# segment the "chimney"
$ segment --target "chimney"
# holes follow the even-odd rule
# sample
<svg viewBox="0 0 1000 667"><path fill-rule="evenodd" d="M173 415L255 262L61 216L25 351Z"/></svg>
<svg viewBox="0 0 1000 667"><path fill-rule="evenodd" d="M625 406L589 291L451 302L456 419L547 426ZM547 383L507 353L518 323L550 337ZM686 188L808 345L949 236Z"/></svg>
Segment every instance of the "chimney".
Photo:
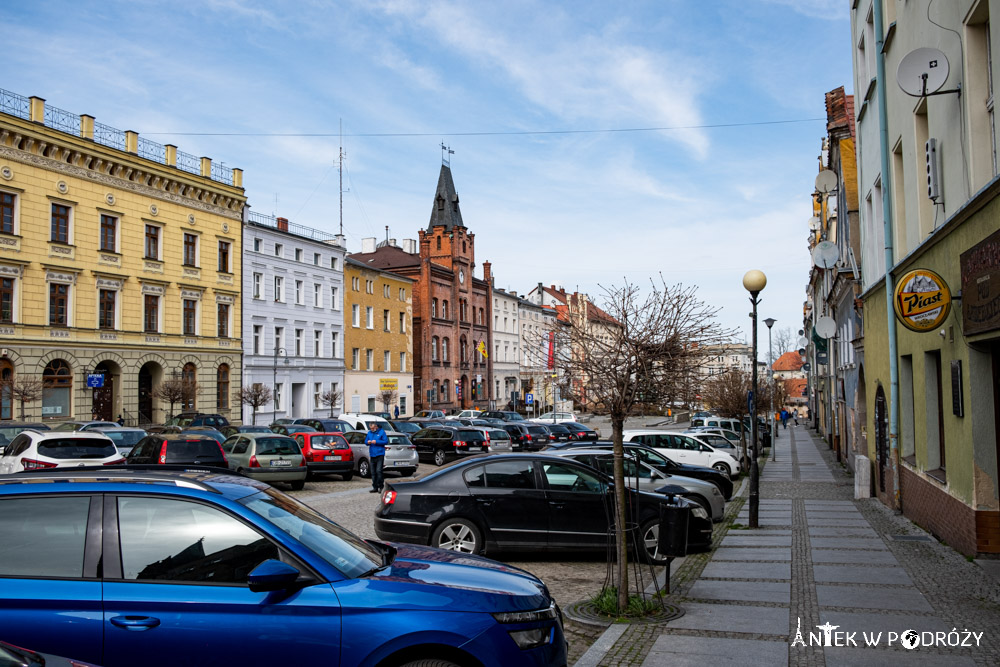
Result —
<svg viewBox="0 0 1000 667"><path fill-rule="evenodd" d="M374 237L362 238L362 246L361 253L363 254L374 253L376 249L376 240Z"/></svg>
<svg viewBox="0 0 1000 667"><path fill-rule="evenodd" d="M277 217L276 220L277 225L277 229L281 231L288 231L288 224L289 222L287 218Z"/></svg>
<svg viewBox="0 0 1000 667"><path fill-rule="evenodd" d="M335 237L335 244L343 248L346 248L346 236L342 234L337 234Z"/></svg>
<svg viewBox="0 0 1000 667"><path fill-rule="evenodd" d="M398 247L397 244L397 240L394 238L391 238L387 239L387 245L393 247Z"/></svg>
<svg viewBox="0 0 1000 667"><path fill-rule="evenodd" d="M483 263L484 279L487 283L491 283L491 264L488 260Z"/></svg>

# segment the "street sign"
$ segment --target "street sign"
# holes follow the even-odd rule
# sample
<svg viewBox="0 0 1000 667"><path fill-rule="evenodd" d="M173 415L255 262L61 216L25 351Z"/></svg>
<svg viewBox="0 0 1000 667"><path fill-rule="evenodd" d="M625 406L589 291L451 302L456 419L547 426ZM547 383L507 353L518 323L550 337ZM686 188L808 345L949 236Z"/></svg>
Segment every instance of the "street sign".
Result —
<svg viewBox="0 0 1000 667"><path fill-rule="evenodd" d="M752 410L753 402L753 391L749 390L747 393L747 413L753 413L753 408Z"/></svg>
<svg viewBox="0 0 1000 667"><path fill-rule="evenodd" d="M91 388L103 388L104 384L104 374L87 374L87 386Z"/></svg>
<svg viewBox="0 0 1000 667"><path fill-rule="evenodd" d="M534 395L531 393L526 393L525 396L525 401L526 405L533 405L534 401Z"/></svg>

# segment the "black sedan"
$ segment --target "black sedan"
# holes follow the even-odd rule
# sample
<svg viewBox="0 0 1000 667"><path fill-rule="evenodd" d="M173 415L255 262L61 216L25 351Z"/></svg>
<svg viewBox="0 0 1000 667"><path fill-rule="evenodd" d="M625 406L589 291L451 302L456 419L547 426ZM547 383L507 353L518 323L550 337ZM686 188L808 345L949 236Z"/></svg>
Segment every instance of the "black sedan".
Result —
<svg viewBox="0 0 1000 667"><path fill-rule="evenodd" d="M421 544L470 553L507 549L522 550L607 550L613 517L613 484L607 476L579 462L538 454L504 454L470 457L417 481L387 483L374 521L378 539ZM690 550L707 548L711 543L712 521L703 508L680 497L670 500L662 495L626 489L627 520L639 527L637 534L642 541L642 556L656 563L666 562L657 553L661 508L675 501L691 510L688 540Z"/></svg>
<svg viewBox="0 0 1000 667"><path fill-rule="evenodd" d="M561 425L569 429L574 436L574 440L588 441L591 442L599 440L599 436L598 432L582 424L574 422L562 422Z"/></svg>
<svg viewBox="0 0 1000 667"><path fill-rule="evenodd" d="M652 466L668 474L685 476L710 482L717 486L727 502L732 498L734 487L733 483L729 476L723 472L709 467L678 463L670 459L652 447L636 443L627 442L623 444L625 452ZM613 449L613 443L607 441L589 442L573 442L565 443L563 447L586 447L590 449Z"/></svg>

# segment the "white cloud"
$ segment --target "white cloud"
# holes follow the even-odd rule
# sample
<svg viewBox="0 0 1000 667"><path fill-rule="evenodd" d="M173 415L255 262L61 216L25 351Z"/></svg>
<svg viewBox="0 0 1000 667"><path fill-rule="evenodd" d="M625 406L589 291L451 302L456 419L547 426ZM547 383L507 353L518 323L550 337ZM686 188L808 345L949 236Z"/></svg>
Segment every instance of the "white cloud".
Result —
<svg viewBox="0 0 1000 667"><path fill-rule="evenodd" d="M789 8L793 11L808 17L826 20L846 20L850 15L848 4L843 0L761 0L766 4L771 4Z"/></svg>

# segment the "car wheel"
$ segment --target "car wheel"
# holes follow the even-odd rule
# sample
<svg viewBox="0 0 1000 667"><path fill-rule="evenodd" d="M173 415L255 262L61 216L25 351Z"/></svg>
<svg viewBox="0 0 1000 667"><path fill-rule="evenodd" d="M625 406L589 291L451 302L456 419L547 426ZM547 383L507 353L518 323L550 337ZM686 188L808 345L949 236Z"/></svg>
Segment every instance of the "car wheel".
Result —
<svg viewBox="0 0 1000 667"><path fill-rule="evenodd" d="M446 452L442 449L435 449L433 456L433 461L435 465L440 466L444 465L446 461Z"/></svg>
<svg viewBox="0 0 1000 667"><path fill-rule="evenodd" d="M731 476L731 470L729 466L725 463L720 461L715 463L712 467L716 470L725 474L728 476Z"/></svg>
<svg viewBox="0 0 1000 667"><path fill-rule="evenodd" d="M413 661L404 664L400 667L460 667L459 665L448 660L438 659L423 659L419 660Z"/></svg>
<svg viewBox="0 0 1000 667"><path fill-rule="evenodd" d="M369 478L371 473L368 459L361 459L358 464L358 472L362 478Z"/></svg>
<svg viewBox="0 0 1000 667"><path fill-rule="evenodd" d="M346 481L351 481L353 477L353 472L347 472L342 474L342 477L343 481L348 482Z"/></svg>
<svg viewBox="0 0 1000 667"><path fill-rule="evenodd" d="M641 557L645 562L656 565L663 565L668 562L668 558L659 556L658 543L660 526L657 519L653 518L644 523L640 530L640 534L642 541L642 550Z"/></svg>
<svg viewBox="0 0 1000 667"><path fill-rule="evenodd" d="M305 485L305 480L298 480L290 482L290 486L292 490L298 491L303 489Z"/></svg>
<svg viewBox="0 0 1000 667"><path fill-rule="evenodd" d="M443 549L473 554L479 553L482 548L482 540L481 535L477 527L469 521L461 518L452 518L444 521L433 531L431 545Z"/></svg>

